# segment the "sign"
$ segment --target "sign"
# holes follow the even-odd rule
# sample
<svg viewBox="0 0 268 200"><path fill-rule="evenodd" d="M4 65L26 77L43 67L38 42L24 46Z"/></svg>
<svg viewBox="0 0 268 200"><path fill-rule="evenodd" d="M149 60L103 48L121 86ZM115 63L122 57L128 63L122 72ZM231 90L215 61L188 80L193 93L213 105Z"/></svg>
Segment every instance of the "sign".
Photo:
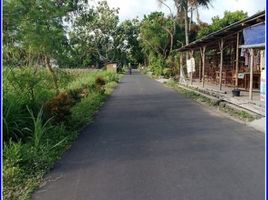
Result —
<svg viewBox="0 0 268 200"><path fill-rule="evenodd" d="M244 79L245 73L238 73L238 79Z"/></svg>
<svg viewBox="0 0 268 200"><path fill-rule="evenodd" d="M243 31L244 41L244 45L251 45L264 44L265 42L265 24L263 23L261 24L255 25L244 29Z"/></svg>
<svg viewBox="0 0 268 200"><path fill-rule="evenodd" d="M192 58L188 59L186 65L187 63L187 71L188 73L192 73L195 72L195 60L192 56Z"/></svg>

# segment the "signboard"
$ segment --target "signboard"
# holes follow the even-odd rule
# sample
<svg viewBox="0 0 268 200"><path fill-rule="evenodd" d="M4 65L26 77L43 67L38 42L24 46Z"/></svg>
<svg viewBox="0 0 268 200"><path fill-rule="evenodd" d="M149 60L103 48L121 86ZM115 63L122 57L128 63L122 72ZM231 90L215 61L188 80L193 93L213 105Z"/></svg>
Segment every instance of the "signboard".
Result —
<svg viewBox="0 0 268 200"><path fill-rule="evenodd" d="M238 79L244 79L245 73L238 73Z"/></svg>
<svg viewBox="0 0 268 200"><path fill-rule="evenodd" d="M195 60L193 57L189 59L187 61L187 73L195 72Z"/></svg>
<svg viewBox="0 0 268 200"><path fill-rule="evenodd" d="M265 42L265 24L263 23L261 24L260 24L246 28L243 31L244 41L244 45L251 45L264 44Z"/></svg>

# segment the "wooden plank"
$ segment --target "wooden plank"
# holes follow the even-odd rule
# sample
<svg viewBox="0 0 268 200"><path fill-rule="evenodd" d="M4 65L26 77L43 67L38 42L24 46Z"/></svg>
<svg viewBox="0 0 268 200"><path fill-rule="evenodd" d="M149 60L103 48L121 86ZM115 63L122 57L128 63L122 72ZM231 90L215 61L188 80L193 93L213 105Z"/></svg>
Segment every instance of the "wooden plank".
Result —
<svg viewBox="0 0 268 200"><path fill-rule="evenodd" d="M193 72L191 72L190 75L190 85L192 85L193 81ZM191 51L191 56L189 57L193 58L194 51L192 49Z"/></svg>
<svg viewBox="0 0 268 200"><path fill-rule="evenodd" d="M239 64L239 31L237 34L237 39L236 43L237 41L236 46L236 61L235 76L235 86L238 87L238 78Z"/></svg>
<svg viewBox="0 0 268 200"><path fill-rule="evenodd" d="M252 49L250 49L250 78L249 93L249 99L252 100L253 98L253 73L254 57L254 50Z"/></svg>
<svg viewBox="0 0 268 200"><path fill-rule="evenodd" d="M199 62L199 82L201 82L201 77L202 77L201 73L202 69L201 70L202 66L202 60L201 62L202 57L200 57Z"/></svg>
<svg viewBox="0 0 268 200"><path fill-rule="evenodd" d="M220 69L219 80L220 78L219 83L219 89L222 90L222 78L223 64L223 51L224 41L222 38L220 42L219 41L220 56Z"/></svg>
<svg viewBox="0 0 268 200"><path fill-rule="evenodd" d="M204 89L205 81L205 56L206 46L202 46L204 47L200 48L200 51L202 59L202 86Z"/></svg>

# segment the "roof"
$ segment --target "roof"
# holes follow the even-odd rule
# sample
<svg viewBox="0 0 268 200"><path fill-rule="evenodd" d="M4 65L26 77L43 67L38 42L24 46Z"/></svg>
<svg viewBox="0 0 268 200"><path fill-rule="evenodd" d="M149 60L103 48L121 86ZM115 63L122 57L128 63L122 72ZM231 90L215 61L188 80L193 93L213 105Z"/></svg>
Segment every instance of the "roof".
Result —
<svg viewBox="0 0 268 200"><path fill-rule="evenodd" d="M225 38L229 39L235 35L233 34L235 34L243 30L244 28L249 27L256 24L265 22L265 11L262 11L252 16L242 20L234 23L228 26L227 26L220 30L214 32L204 37L193 42L178 49L178 51L187 51L195 49L205 45L209 47L211 44L211 46L215 45L215 41L218 41L218 39Z"/></svg>

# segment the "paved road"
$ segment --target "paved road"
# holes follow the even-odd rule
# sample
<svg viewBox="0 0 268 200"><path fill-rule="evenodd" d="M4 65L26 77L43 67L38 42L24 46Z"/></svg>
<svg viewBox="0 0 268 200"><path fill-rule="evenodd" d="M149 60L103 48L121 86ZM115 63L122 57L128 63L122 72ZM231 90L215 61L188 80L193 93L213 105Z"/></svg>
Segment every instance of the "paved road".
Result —
<svg viewBox="0 0 268 200"><path fill-rule="evenodd" d="M47 178L48 183L33 194L33 199L50 200L260 200L264 199L264 135L252 129L214 113L194 102L182 96L145 76L135 73L131 76L126 75L119 86L99 113L94 124L87 127L69 151L64 154L63 159L58 162Z"/></svg>

